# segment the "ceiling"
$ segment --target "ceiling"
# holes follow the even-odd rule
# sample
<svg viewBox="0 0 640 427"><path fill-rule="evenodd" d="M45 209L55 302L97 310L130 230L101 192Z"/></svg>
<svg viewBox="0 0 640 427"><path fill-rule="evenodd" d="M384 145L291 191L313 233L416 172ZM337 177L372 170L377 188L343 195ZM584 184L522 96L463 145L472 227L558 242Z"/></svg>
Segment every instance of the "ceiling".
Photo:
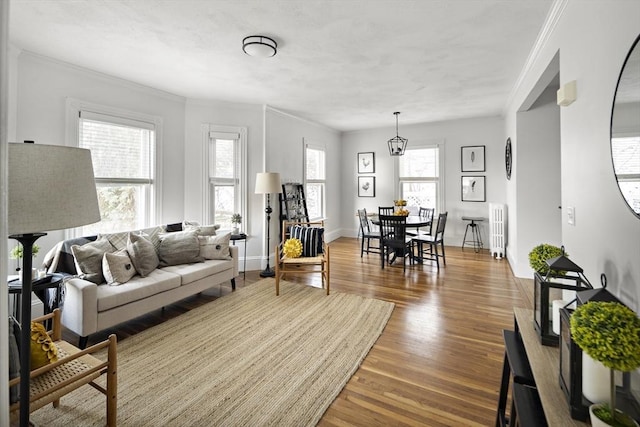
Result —
<svg viewBox="0 0 640 427"><path fill-rule="evenodd" d="M19 48L189 98L224 100L268 105L342 131L395 125L394 111L400 111L400 127L405 124L501 114L547 16L553 0L200 0L133 0L129 1L89 0L10 0L10 41ZM271 58L248 57L242 50L242 38L256 34L270 36L278 42L278 54Z"/></svg>

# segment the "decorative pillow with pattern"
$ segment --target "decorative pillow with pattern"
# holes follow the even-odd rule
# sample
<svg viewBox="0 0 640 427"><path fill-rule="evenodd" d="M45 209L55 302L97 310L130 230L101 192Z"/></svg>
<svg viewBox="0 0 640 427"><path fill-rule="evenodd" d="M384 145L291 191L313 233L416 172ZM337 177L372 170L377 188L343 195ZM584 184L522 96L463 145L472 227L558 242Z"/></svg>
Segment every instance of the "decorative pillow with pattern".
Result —
<svg viewBox="0 0 640 427"><path fill-rule="evenodd" d="M160 261L160 266L166 266L191 263L202 262L203 258L200 255L200 249L197 231L192 230L188 231L174 232L160 235L161 242L158 254Z"/></svg>
<svg viewBox="0 0 640 427"><path fill-rule="evenodd" d="M201 225L197 222L189 221L183 221L183 230L196 230L200 236L211 236L216 235L216 231L220 229L220 224L205 225Z"/></svg>
<svg viewBox="0 0 640 427"><path fill-rule="evenodd" d="M133 233L129 233L127 245L127 251L130 257L134 267L140 276L145 277L157 268L159 264L159 260L154 245L149 240L142 236Z"/></svg>
<svg viewBox="0 0 640 427"><path fill-rule="evenodd" d="M115 286L128 282L136 273L136 270L126 249L122 249L112 253L105 253L102 260L103 273L106 280L107 284Z"/></svg>
<svg viewBox="0 0 640 427"><path fill-rule="evenodd" d="M227 234L212 236L197 236L200 244L200 255L206 259L228 260L232 259L230 255L229 245L230 241L231 233L225 233Z"/></svg>
<svg viewBox="0 0 640 427"><path fill-rule="evenodd" d="M106 237L102 237L81 246L74 244L71 248L76 264L76 269L83 279L99 284L104 283L104 278L102 270L102 259L105 253L112 253L116 250Z"/></svg>
<svg viewBox="0 0 640 427"><path fill-rule="evenodd" d="M30 347L31 355L30 360L31 370L35 370L48 364L56 362L58 358L58 353L56 345L52 341L45 328L41 323L31 322L31 342Z"/></svg>
<svg viewBox="0 0 640 427"><path fill-rule="evenodd" d="M311 227L295 225L290 228L290 237L298 239L301 241L303 247L302 256L305 257L314 257L323 253L322 243L323 239L324 228L316 227Z"/></svg>

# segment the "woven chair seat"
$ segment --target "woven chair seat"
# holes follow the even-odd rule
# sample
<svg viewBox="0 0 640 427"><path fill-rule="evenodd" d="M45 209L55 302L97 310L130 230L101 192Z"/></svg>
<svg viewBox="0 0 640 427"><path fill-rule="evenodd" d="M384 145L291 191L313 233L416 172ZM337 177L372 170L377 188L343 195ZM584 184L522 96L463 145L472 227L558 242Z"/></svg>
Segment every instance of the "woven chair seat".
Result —
<svg viewBox="0 0 640 427"><path fill-rule="evenodd" d="M305 257L291 258L284 256L281 261L282 263L287 264L310 265L317 265L322 264L325 260L324 256L320 255L321 256L309 257Z"/></svg>

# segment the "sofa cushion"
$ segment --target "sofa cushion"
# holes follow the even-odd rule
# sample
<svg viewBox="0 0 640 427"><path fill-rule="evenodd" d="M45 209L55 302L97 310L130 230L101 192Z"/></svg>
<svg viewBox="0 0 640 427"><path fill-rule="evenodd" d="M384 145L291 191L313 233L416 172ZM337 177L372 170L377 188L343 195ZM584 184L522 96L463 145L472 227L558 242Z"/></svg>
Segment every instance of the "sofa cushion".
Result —
<svg viewBox="0 0 640 427"><path fill-rule="evenodd" d="M51 363L55 363L58 359L58 352L56 346L48 334L47 331L42 323L31 322L30 360L30 369L33 370L37 369Z"/></svg>
<svg viewBox="0 0 640 427"><path fill-rule="evenodd" d="M180 286L181 282L181 277L177 274L159 269L155 269L145 277L136 276L126 283L116 286L98 286L97 289L98 312L100 312L124 305L128 303L147 298L151 296Z"/></svg>
<svg viewBox="0 0 640 427"><path fill-rule="evenodd" d="M71 248L75 259L77 272L82 275L84 279L92 282L98 284L104 283L104 278L102 270L102 259L105 252L114 252L115 248L106 238L102 237L93 242L87 243L81 246L75 244Z"/></svg>
<svg viewBox="0 0 640 427"><path fill-rule="evenodd" d="M311 227L295 225L296 226L291 227L291 238L296 238L301 241L303 248L302 257L314 257L323 252L323 247L322 247L324 228L316 227Z"/></svg>
<svg viewBox="0 0 640 427"><path fill-rule="evenodd" d="M101 234L98 236L107 238L116 249L126 249L129 233L143 236L153 244L157 252L160 242L159 235L165 232L164 227L160 226L156 226L140 230L127 231L115 233Z"/></svg>
<svg viewBox="0 0 640 427"><path fill-rule="evenodd" d="M158 253L161 267L189 263L203 262L203 258L200 255L200 247L196 230L189 231L173 232L160 235L161 242Z"/></svg>
<svg viewBox="0 0 640 427"><path fill-rule="evenodd" d="M219 224L205 225L200 225L196 222L184 221L183 224L183 230L196 230L200 236L205 236L216 235L216 231L221 228Z"/></svg>
<svg viewBox="0 0 640 427"><path fill-rule="evenodd" d="M108 285L118 285L128 282L136 273L136 271L126 249L122 249L112 253L105 253L103 257L103 274Z"/></svg>
<svg viewBox="0 0 640 427"><path fill-rule="evenodd" d="M205 262L193 264L186 264L164 267L161 270L173 273L181 276L182 280L182 285L185 285L220 272L233 268L233 262L230 260L225 261L221 260L205 260ZM212 279L212 285L219 283L219 282Z"/></svg>
<svg viewBox="0 0 640 427"><path fill-rule="evenodd" d="M229 248L231 233L227 233L223 235L209 236L198 236L200 251L200 255L206 259L211 259L209 260L217 259L226 260L231 259Z"/></svg>
<svg viewBox="0 0 640 427"><path fill-rule="evenodd" d="M137 272L143 277L147 276L159 266L159 260L154 245L144 237L133 233L129 233L127 245L127 251Z"/></svg>

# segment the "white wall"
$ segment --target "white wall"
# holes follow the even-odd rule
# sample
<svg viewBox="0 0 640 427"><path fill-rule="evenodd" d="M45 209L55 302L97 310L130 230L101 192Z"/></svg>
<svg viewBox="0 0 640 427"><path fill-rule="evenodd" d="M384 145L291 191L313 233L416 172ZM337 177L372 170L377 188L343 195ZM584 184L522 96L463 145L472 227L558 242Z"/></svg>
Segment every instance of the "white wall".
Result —
<svg viewBox="0 0 640 427"><path fill-rule="evenodd" d="M445 234L446 245L460 245L462 240L467 222L461 220L462 216L480 216L487 219L481 226L485 246L488 246L488 228L489 202L504 203L506 179L504 164L504 122L499 116L409 125L400 125L399 134L409 140L408 145L424 143L442 143L444 151L444 209L449 212ZM368 212L377 212L378 206L391 206L398 195L397 183L393 180L394 160L388 153L387 140L395 135L395 127L390 127L343 133L343 163L344 185L342 204L342 235L354 237L358 234L357 209L366 208ZM486 202L461 202L461 146L485 145L486 171L478 174L486 176ZM357 196L357 152L375 152L375 165L376 189L375 198L365 198Z"/></svg>
<svg viewBox="0 0 640 427"><path fill-rule="evenodd" d="M562 240L573 260L585 270L585 274L594 285L598 285L600 273L606 273L611 291L637 312L640 306L640 221L633 215L620 196L612 169L609 135L612 101L619 73L628 51L639 32L640 1L582 1L570 0L558 22L516 91L508 108L506 128L509 133L517 127L516 112L555 54L560 51L560 85L577 80L577 100L569 106L561 108L562 205L575 207L575 226L568 225L566 215L562 219Z"/></svg>

